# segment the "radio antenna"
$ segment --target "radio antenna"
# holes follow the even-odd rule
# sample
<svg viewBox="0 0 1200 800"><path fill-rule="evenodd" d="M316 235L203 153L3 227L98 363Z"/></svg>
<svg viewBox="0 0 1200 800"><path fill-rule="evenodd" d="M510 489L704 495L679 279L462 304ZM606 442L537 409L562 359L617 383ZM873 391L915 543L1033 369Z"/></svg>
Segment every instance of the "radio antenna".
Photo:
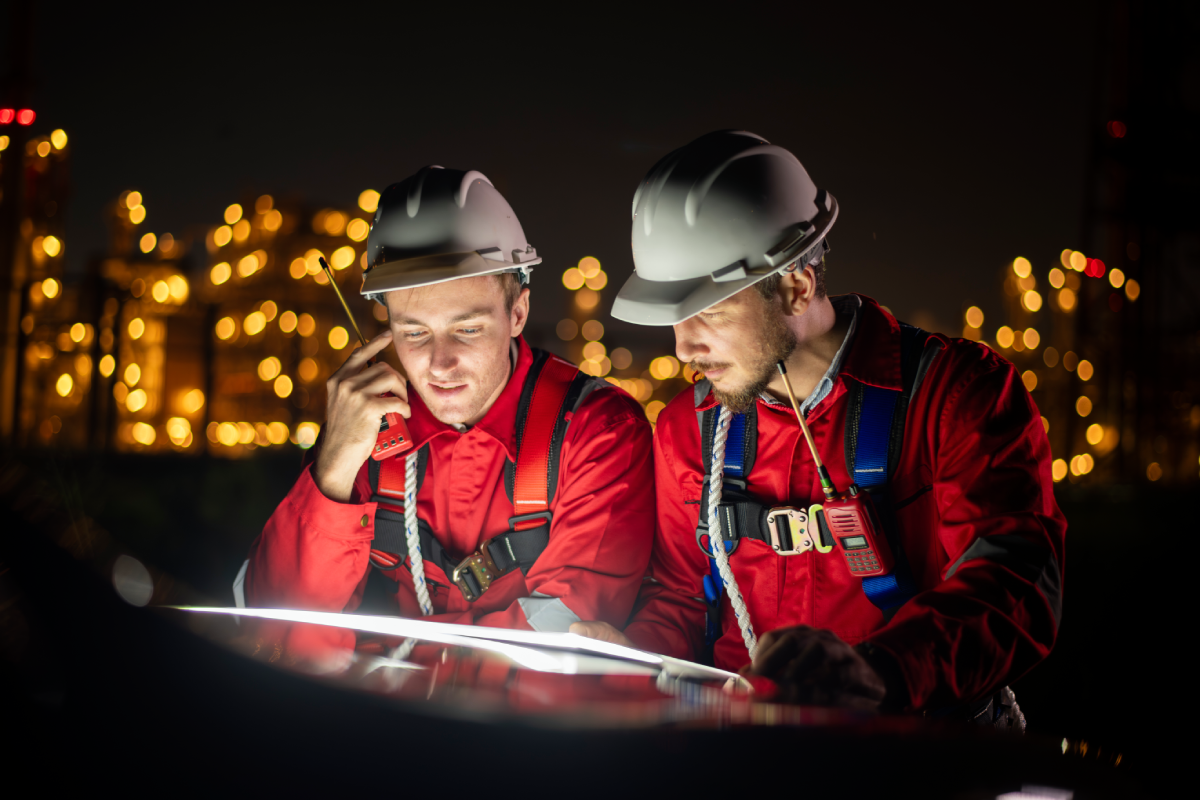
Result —
<svg viewBox="0 0 1200 800"><path fill-rule="evenodd" d="M339 288L338 287L332 271L323 256L319 258L319 262L324 271L346 314L362 346L366 347L367 341L360 330L355 318Z"/></svg>
<svg viewBox="0 0 1200 800"><path fill-rule="evenodd" d="M828 500L833 500L836 490L828 472L819 455L811 432L801 411L789 379L784 362L780 360L777 364L778 371L783 379L790 401L817 468L819 478L824 494Z"/></svg>

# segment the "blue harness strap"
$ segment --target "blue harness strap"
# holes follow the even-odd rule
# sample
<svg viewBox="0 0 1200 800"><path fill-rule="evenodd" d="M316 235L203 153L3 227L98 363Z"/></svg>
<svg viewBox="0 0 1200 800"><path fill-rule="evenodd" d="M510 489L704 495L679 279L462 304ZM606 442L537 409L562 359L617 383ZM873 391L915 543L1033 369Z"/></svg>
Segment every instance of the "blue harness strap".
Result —
<svg viewBox="0 0 1200 800"><path fill-rule="evenodd" d="M870 491L877 510L883 519L879 520L894 556L896 566L890 574L862 578L862 585L865 595L877 607L885 611L896 609L914 596L916 589L902 546L891 519L888 494L886 490L889 476L889 452L897 403L902 391L860 384L861 397L856 430L849 438L854 442L853 465L853 479L858 486ZM854 424L851 417L846 424Z"/></svg>

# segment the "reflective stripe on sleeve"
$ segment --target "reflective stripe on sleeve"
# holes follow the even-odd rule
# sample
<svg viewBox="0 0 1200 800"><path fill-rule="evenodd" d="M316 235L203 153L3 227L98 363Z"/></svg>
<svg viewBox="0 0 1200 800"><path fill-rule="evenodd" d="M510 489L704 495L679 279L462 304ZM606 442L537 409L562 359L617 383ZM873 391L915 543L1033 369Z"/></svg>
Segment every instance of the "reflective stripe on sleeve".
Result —
<svg viewBox="0 0 1200 800"><path fill-rule="evenodd" d="M1023 537L1012 534L999 534L976 540L948 570L946 578L950 579L964 563L978 559L984 559L1003 565L1035 585L1051 607L1057 628L1061 621L1062 606L1061 569L1054 555L1050 550Z"/></svg>
<svg viewBox="0 0 1200 800"><path fill-rule="evenodd" d="M520 598L518 601L530 626L536 631L543 632L568 632L570 625L575 622L582 621L580 617L570 610L560 598L554 598L536 592L530 597Z"/></svg>

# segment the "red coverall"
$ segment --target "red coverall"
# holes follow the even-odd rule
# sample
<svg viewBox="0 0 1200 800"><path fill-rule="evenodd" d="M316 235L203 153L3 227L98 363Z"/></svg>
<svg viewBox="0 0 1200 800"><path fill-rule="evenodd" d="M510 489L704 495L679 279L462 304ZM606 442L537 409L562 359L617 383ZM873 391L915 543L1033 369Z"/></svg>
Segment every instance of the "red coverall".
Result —
<svg viewBox="0 0 1200 800"><path fill-rule="evenodd" d="M902 455L891 484L901 538L919 593L888 622L862 591L861 579L851 576L838 551L780 557L764 542L744 538L729 559L757 634L796 624L828 629L852 645L868 641L893 656L907 685L913 708L940 707L973 700L1022 675L1049 653L1058 632L1066 524L1053 495L1050 450L1037 407L1012 364L981 344L937 336L948 345L934 361L908 411ZM627 634L640 648L692 659L703 647L705 620L702 580L709 563L695 541L703 472L694 394L690 389L677 396L658 416L654 445L657 480L657 528L650 573L657 583L646 586ZM818 449L837 487L844 491L850 482L844 456L847 378L886 388L901 389L900 330L897 321L870 298L862 297L856 336L831 392L806 417ZM818 476L790 405L773 405L758 400L757 459L748 478L748 493L765 504L801 506L823 501ZM735 671L750 660L726 594L722 602L722 634L715 646L715 665ZM700 409L717 404L711 393Z"/></svg>
<svg viewBox="0 0 1200 800"><path fill-rule="evenodd" d="M619 627L627 621L645 572L653 537L653 481L650 429L640 405L616 386L594 390L574 414L563 440L549 544L525 576L518 569L494 581L481 598L471 604L436 564L424 561L435 621L521 629L564 630L571 617L607 621ZM367 580L376 506L372 501L366 463L358 473L350 503L331 501L318 489L307 466L252 547L246 579L246 600L249 607L281 607L340 612L358 608ZM415 391L409 391L412 414L407 424L416 447L430 446L425 478L418 494L418 512L448 552L465 556L475 551L484 539L506 531L514 512L504 488L504 461L516 458L515 420L522 388L532 362L532 351L521 337L516 366L504 390L482 420L463 434L434 418ZM304 630L299 642L295 628L288 637L288 648L305 653L354 646L354 632L298 625ZM398 602L401 616L421 617L408 561L385 575L399 583ZM522 607L519 600L536 594L550 598Z"/></svg>

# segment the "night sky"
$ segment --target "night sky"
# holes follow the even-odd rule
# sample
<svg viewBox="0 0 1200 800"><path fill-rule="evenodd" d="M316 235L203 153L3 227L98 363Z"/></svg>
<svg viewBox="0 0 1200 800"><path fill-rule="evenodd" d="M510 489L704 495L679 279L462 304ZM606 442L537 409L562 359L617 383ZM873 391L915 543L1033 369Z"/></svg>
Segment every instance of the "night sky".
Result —
<svg viewBox="0 0 1200 800"><path fill-rule="evenodd" d="M480 169L505 193L545 262L534 280L534 325L552 325L567 309L560 272L586 254L598 257L611 275L603 310L632 268L629 246L630 200L641 177L660 156L706 132L726 127L753 131L795 152L816 182L837 196L842 213L831 235L830 291L869 293L910 321L957 333L963 308L975 302L998 321L1000 269L1018 254L1045 268L1064 247L1079 247L1098 14L1088 3L1008 3L968 15L953 6L917 12L909 3L838 8L794 2L679 6L676 11L646 11L648 4L565 4L517 13L480 12L458 3L429 3L442 14L414 13L412 4L194 4L186 14L169 5L99 4L39 8L35 46L37 134L62 126L70 136L74 185L66 237L69 270L76 271L107 242L100 208L126 188L144 192L148 230L178 234L218 223L225 205L262 192L348 206L364 188L382 189L427 164ZM603 314L610 331L624 328Z"/></svg>

